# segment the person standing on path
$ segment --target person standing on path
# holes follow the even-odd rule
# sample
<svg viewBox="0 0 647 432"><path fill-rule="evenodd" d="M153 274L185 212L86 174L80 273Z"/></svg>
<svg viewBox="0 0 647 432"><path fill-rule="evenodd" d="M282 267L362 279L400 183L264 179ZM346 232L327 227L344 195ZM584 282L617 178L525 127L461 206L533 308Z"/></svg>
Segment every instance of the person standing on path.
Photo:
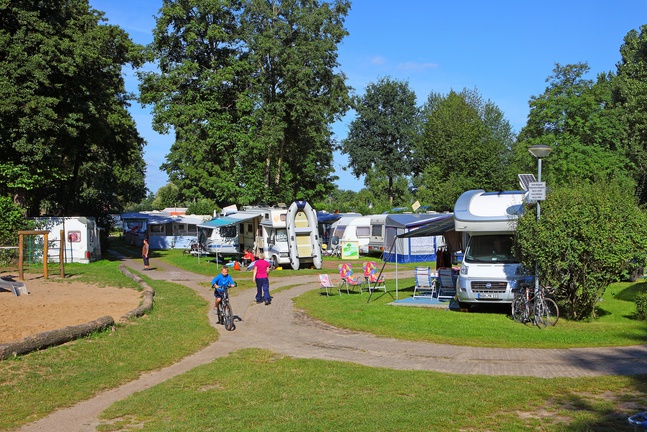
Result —
<svg viewBox="0 0 647 432"><path fill-rule="evenodd" d="M144 270L147 271L149 270L149 246L148 239L144 237L143 241L142 252L142 256L144 264Z"/></svg>
<svg viewBox="0 0 647 432"><path fill-rule="evenodd" d="M269 291L269 279L268 274L270 266L270 263L264 259L264 253L259 253L259 259L253 262L253 273L252 278L257 287L256 302L261 303L264 299L265 305L271 304L271 297Z"/></svg>

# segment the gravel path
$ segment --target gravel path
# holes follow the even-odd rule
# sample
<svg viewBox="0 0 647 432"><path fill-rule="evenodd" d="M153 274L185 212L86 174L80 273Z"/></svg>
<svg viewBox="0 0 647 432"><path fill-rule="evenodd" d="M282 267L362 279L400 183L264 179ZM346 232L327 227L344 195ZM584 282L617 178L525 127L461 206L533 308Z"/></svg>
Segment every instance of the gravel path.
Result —
<svg viewBox="0 0 647 432"><path fill-rule="evenodd" d="M603 375L647 374L647 345L613 348L553 349L514 349L480 348L405 341L374 336L369 334L338 329L304 316L293 309L292 298L319 286L317 276L296 276L288 278L271 278L271 289L289 285L298 285L293 288L276 293L270 306L253 303L253 293L231 297L234 314L242 318L234 332L227 332L219 325L220 337L217 342L169 367L142 375L139 379L98 395L69 408L60 410L47 417L23 427L20 431L46 431L51 432L94 431L98 423L97 416L112 403L125 398L134 392L141 391L236 350L249 347L262 348L297 358L316 358L352 362L368 366L407 370L425 370L459 374L480 374L545 377L577 377ZM209 278L183 271L156 260L156 269L144 274L152 279L163 279L188 286L211 303L213 298L211 292L199 283L209 282ZM138 271L141 267L140 260L127 260L123 263ZM211 324L215 325L216 317L210 313Z"/></svg>

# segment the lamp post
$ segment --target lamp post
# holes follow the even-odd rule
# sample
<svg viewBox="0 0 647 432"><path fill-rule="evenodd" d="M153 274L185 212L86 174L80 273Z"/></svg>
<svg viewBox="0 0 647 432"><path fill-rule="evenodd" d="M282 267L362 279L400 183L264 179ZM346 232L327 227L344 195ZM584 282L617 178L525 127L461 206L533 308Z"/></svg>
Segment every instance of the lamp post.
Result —
<svg viewBox="0 0 647 432"><path fill-rule="evenodd" d="M541 184L542 164L542 159L548 155L552 150L551 146L545 145L540 145L533 145L528 148L528 150L538 161L538 177L537 182ZM535 270L535 295L539 290L538 263L536 261ZM537 200L537 222L540 218L540 200Z"/></svg>

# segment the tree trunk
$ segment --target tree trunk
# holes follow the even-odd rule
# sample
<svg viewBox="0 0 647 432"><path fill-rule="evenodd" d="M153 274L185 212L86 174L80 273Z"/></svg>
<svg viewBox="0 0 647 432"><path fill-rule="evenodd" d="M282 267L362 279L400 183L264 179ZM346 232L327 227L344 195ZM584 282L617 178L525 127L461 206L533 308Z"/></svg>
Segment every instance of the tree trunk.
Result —
<svg viewBox="0 0 647 432"><path fill-rule="evenodd" d="M106 329L114 325L113 317L105 316L96 320L75 326L70 326L55 330L40 333L12 342L7 343L0 345L0 360L53 346L59 345L88 335L97 331Z"/></svg>

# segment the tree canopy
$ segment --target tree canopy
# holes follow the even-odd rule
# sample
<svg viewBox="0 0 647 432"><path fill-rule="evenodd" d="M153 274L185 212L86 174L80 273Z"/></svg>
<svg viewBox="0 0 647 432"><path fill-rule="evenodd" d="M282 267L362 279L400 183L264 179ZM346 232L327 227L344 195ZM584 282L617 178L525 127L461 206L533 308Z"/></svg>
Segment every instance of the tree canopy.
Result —
<svg viewBox="0 0 647 432"><path fill-rule="evenodd" d="M512 173L508 167L511 148L515 138L510 125L499 108L490 101L484 101L476 90L464 90L459 93L452 91L446 95L431 93L423 110L422 135L415 148L417 178L413 180L421 199L437 211L451 211L457 199L464 191L472 189L503 190L512 186L516 173Z"/></svg>
<svg viewBox="0 0 647 432"><path fill-rule="evenodd" d="M141 73L141 102L153 105L154 127L157 131L175 133L175 141L163 167L185 198L210 198L219 204L288 201L299 198L316 199L331 190L333 181L331 124L345 113L350 101L344 75L338 71L337 46L347 34L343 24L350 5L349 1L337 0L331 3L300 0L269 2L254 0L231 0L186 1L164 0L154 33L154 41L149 48L150 56L159 63L159 72Z"/></svg>
<svg viewBox="0 0 647 432"><path fill-rule="evenodd" d="M357 114L356 119L352 121L347 138L342 141L342 151L349 155L349 164L355 176L382 173L387 180L386 189L389 202L393 206L395 191L393 181L401 176L410 176L414 145L419 129L419 110L416 104L416 96L407 83L386 77L368 85L363 96L355 98L353 106Z"/></svg>
<svg viewBox="0 0 647 432"><path fill-rule="evenodd" d="M121 69L126 65L136 66L140 64L139 49L119 27L102 24L102 13L90 9L88 0L16 1L0 0L0 125L0 152L3 156L0 166L0 194L9 195L26 208L31 216L47 213L79 214L100 216L119 209L127 202L141 200L145 195L143 148L144 144L127 109L130 97L125 90Z"/></svg>

